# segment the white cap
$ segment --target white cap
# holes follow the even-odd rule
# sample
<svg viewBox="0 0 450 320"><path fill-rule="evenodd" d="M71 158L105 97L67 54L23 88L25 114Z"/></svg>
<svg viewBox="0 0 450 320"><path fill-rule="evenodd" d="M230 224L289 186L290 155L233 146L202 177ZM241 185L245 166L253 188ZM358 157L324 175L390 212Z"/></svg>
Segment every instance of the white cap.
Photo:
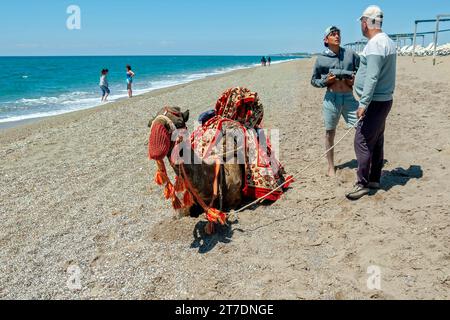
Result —
<svg viewBox="0 0 450 320"><path fill-rule="evenodd" d="M336 31L340 32L340 29L336 26L330 26L325 30L324 34L324 38L328 37L332 32Z"/></svg>
<svg viewBox="0 0 450 320"><path fill-rule="evenodd" d="M364 11L362 15L358 20L359 21L363 18L365 17L376 21L377 22L382 22L383 20L383 12L379 7L375 5L371 5Z"/></svg>

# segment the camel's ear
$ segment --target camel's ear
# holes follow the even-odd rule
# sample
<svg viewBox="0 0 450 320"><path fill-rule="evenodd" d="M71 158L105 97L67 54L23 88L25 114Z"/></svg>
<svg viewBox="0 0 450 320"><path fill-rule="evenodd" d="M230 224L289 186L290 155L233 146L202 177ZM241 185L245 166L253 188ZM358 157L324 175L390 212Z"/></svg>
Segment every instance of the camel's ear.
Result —
<svg viewBox="0 0 450 320"><path fill-rule="evenodd" d="M183 114L182 112L182 117L185 123L187 123L189 119L190 114L190 110L185 111Z"/></svg>

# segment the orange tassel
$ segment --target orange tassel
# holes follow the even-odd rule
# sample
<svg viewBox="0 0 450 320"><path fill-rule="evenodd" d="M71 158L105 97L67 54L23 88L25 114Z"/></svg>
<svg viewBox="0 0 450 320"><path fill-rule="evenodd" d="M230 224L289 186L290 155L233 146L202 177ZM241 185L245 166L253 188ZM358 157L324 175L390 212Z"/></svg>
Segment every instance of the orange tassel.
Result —
<svg viewBox="0 0 450 320"><path fill-rule="evenodd" d="M185 207L190 207L194 205L194 200L192 194L188 191L187 190L184 194L183 199L183 203Z"/></svg>
<svg viewBox="0 0 450 320"><path fill-rule="evenodd" d="M182 192L186 190L185 183L183 178L179 176L178 175L175 179L175 184L174 189L175 187L175 192Z"/></svg>
<svg viewBox="0 0 450 320"><path fill-rule="evenodd" d="M161 171L157 171L154 180L157 185L161 186L167 182L168 182L168 178L166 174L165 173Z"/></svg>
<svg viewBox="0 0 450 320"><path fill-rule="evenodd" d="M181 201L177 198L179 197L174 196L172 202L173 208L176 210L183 208Z"/></svg>
<svg viewBox="0 0 450 320"><path fill-rule="evenodd" d="M174 193L174 189L172 184L169 181L166 185L166 186L164 190L164 195L167 200L171 198L172 197Z"/></svg>
<svg viewBox="0 0 450 320"><path fill-rule="evenodd" d="M209 222L220 223L221 225L225 225L227 218L226 214L216 209L212 208L211 208L207 210L206 217Z"/></svg>

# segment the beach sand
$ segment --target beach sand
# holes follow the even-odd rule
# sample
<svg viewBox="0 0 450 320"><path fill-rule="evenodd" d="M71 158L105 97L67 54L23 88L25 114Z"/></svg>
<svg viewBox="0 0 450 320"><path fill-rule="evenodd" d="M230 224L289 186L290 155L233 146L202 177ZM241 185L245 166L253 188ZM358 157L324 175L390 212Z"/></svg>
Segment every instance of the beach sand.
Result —
<svg viewBox="0 0 450 320"><path fill-rule="evenodd" d="M175 219L170 204L163 199L162 190L153 183L155 164L147 159L148 120L164 105L174 105L191 109L190 128L200 112L212 107L222 91L231 86L244 86L258 92L265 109L265 127L281 129L280 159L290 174L295 174L324 152L324 130L321 113L321 104L324 91L312 87L309 82L314 60L303 60L260 68L242 70L151 93L92 109L49 118L32 124L0 131L0 298L5 299L404 299L450 299L450 58L440 58L438 66L433 69L430 58L418 58L415 65L406 57L401 57L398 66L398 82L393 109L387 122L385 154L387 161L382 182L384 189L357 202L350 202L343 196L354 184L356 163L353 148L353 132L337 148L336 161L340 168L336 178L326 178L326 160L322 159L320 166L305 173L278 202L242 212L238 220L212 237L205 237L199 232L204 226L204 217ZM367 285L371 265L381 270L381 290L371 290ZM73 277L68 271L72 265L79 268L82 289L76 290L66 285ZM344 135L345 127L341 121L336 137Z"/></svg>

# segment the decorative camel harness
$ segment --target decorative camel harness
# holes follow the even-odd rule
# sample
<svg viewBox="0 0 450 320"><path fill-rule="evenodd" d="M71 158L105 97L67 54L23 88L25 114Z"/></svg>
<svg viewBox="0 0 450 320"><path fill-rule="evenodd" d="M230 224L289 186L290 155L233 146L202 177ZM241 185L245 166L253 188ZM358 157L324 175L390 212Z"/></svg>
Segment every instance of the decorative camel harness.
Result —
<svg viewBox="0 0 450 320"><path fill-rule="evenodd" d="M157 162L158 170L154 181L159 185L165 185L164 195L167 200L171 199L174 209L190 208L195 202L205 210L207 220L211 223L225 224L228 216L223 212L212 207L220 189L219 179L221 170L221 160L226 154L219 155L216 149L212 152L213 147L219 132L236 129L241 132L244 140L238 149L243 153L245 160L245 171L242 192L243 196L250 199L266 199L272 201L278 200L293 181L290 177L284 178L284 169L272 151L269 139L263 134L263 141L257 132L258 128L262 130L263 108L256 93L246 88L236 87L225 90L217 102L215 109L216 116L205 123L194 132L186 143L190 142L194 152L202 159L207 157L215 162L213 189L213 197L210 205L206 204L191 181L186 171L185 163L179 159L179 146L183 141L183 137L179 136L174 143L170 137L177 130L176 121L169 119L170 115L180 117L180 112L175 112L168 107L164 108L164 114L156 117L151 126L151 139L153 134L154 141L149 144L149 157ZM172 154L168 157L170 163L177 173L175 184L171 184L163 161L172 146ZM177 193L185 192L181 201L178 197ZM237 150L232 150L232 154L236 154ZM265 147L260 143L265 141Z"/></svg>
<svg viewBox="0 0 450 320"><path fill-rule="evenodd" d="M223 212L212 207L214 201L218 195L219 183L218 179L220 171L220 163L216 158L215 165L213 191L213 198L209 206L207 205L195 188L187 175L184 162L180 159L175 162L173 158L169 155L169 161L174 168L178 166L179 169L173 185L169 178L165 165L164 160L156 160L158 170L157 170L154 181L157 185L161 186L165 185L164 192L164 196L167 200L171 199L173 208L177 210L184 208L190 208L195 202L202 207L205 212L207 220L212 223L220 223L221 225L225 225L227 220L227 215ZM168 124L170 128L170 135L177 129L171 119L164 115L159 115L154 119L152 126L160 120ZM172 154L176 154L180 145L183 141L183 137L178 137L175 143ZM178 198L177 193L183 193L183 199L182 201Z"/></svg>

